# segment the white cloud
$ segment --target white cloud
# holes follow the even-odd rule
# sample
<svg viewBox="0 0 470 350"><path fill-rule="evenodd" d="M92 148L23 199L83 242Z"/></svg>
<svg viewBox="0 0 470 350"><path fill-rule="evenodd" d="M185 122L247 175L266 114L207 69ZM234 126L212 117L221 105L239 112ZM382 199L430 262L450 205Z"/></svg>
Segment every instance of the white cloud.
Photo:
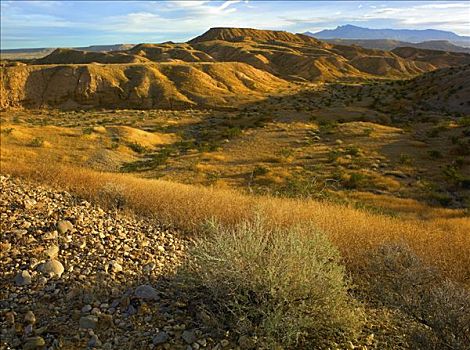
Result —
<svg viewBox="0 0 470 350"><path fill-rule="evenodd" d="M416 7L423 8L438 9L457 8L465 8L469 9L470 4L458 3L441 3L439 4L427 4L418 6Z"/></svg>
<svg viewBox="0 0 470 350"><path fill-rule="evenodd" d="M403 28L418 29L429 28L456 31L465 35L470 35L470 3L450 3L448 4L425 4L406 8L402 7L388 7L374 10L362 15L359 19L368 20L395 20L397 28L399 25ZM463 9L457 11L455 9Z"/></svg>

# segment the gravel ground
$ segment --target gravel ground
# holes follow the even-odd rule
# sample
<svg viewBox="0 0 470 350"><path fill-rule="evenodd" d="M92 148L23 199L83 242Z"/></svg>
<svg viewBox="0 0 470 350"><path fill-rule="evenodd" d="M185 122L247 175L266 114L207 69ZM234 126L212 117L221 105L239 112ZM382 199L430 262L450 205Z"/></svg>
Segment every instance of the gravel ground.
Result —
<svg viewBox="0 0 470 350"><path fill-rule="evenodd" d="M236 347L224 336L218 338L197 323L207 315L198 313L188 296L175 286L175 273L184 256L189 243L177 231L157 225L150 220L135 217L116 211L105 211L67 193L5 176L0 177L1 188L0 211L1 215L0 252L0 320L1 334L0 349L78 349L91 348L114 349L222 349Z"/></svg>

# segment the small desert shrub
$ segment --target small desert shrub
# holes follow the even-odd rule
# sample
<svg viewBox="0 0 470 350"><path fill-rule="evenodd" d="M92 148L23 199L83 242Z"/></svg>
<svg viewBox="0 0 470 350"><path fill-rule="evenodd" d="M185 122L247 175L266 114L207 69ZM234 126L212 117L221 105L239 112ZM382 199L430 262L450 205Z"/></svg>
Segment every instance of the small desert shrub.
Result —
<svg viewBox="0 0 470 350"><path fill-rule="evenodd" d="M350 156L355 156L359 155L360 151L360 149L356 146L347 146L345 152L345 154L352 155Z"/></svg>
<svg viewBox="0 0 470 350"><path fill-rule="evenodd" d="M130 142L132 143L128 143L128 147L133 151L139 154L146 153L148 151L147 148L136 142Z"/></svg>
<svg viewBox="0 0 470 350"><path fill-rule="evenodd" d="M269 168L266 167L261 165L257 165L253 170L252 174L253 174L254 177L258 176L262 176L267 174L269 172Z"/></svg>
<svg viewBox="0 0 470 350"><path fill-rule="evenodd" d="M351 189L356 189L364 186L368 184L368 180L367 176L361 173L360 173L354 172L356 173L351 173L349 177L343 179L342 183L346 188Z"/></svg>
<svg viewBox="0 0 470 350"><path fill-rule="evenodd" d="M209 306L220 323L242 335L255 336L271 349L277 346L303 348L322 348L332 341L344 341L359 329L362 318L362 311L348 294L348 282L345 277L344 269L339 263L339 255L337 251L322 234L312 228L307 229L298 227L271 229L259 218L251 222L243 222L230 229L213 222L208 225L208 234L203 238L197 240L186 269L191 284L204 292Z"/></svg>
<svg viewBox="0 0 470 350"><path fill-rule="evenodd" d="M44 139L40 137L36 137L31 140L28 145L31 147L42 147L44 144Z"/></svg>
<svg viewBox="0 0 470 350"><path fill-rule="evenodd" d="M431 339L421 339L420 343L434 344L432 348L439 349L465 349L470 343L470 297L468 289L442 277L436 269L425 264L408 248L398 245L383 245L369 255L362 277L369 284L373 295L386 305L399 308L432 330Z"/></svg>
<svg viewBox="0 0 470 350"><path fill-rule="evenodd" d="M94 129L92 126L86 126L88 127L84 127L82 130L82 133L85 135L89 135L93 133Z"/></svg>
<svg viewBox="0 0 470 350"><path fill-rule="evenodd" d="M467 117L463 117L457 121L458 125L463 127L467 127L470 126L470 118L468 115Z"/></svg>
<svg viewBox="0 0 470 350"><path fill-rule="evenodd" d="M6 128L2 129L1 133L5 135L9 135L13 132L14 128Z"/></svg>
<svg viewBox="0 0 470 350"><path fill-rule="evenodd" d="M405 153L401 153L399 157L399 163L405 165L410 165L412 164L412 160L411 156Z"/></svg>

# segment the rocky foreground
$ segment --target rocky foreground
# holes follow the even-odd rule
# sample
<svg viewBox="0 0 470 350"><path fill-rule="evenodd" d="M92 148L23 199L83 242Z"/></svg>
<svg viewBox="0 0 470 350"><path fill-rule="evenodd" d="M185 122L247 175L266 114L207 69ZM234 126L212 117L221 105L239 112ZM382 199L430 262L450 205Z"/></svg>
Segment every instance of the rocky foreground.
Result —
<svg viewBox="0 0 470 350"><path fill-rule="evenodd" d="M0 207L1 216L0 251L0 320L1 334L0 349L78 349L91 348L114 349L213 349L232 348L231 343L222 337L217 340L199 327L196 320L205 316L192 307L189 298L175 286L175 274L189 243L174 230L157 225L150 220L135 218L117 211L105 211L65 192L35 185L2 175Z"/></svg>

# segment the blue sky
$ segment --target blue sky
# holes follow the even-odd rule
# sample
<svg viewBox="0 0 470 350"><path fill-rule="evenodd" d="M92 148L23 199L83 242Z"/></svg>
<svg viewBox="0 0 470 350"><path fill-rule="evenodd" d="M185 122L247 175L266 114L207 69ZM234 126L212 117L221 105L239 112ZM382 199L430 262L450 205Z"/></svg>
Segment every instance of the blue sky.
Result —
<svg viewBox="0 0 470 350"><path fill-rule="evenodd" d="M315 31L334 28L338 25L351 24L373 28L399 28L422 29L432 28L453 31L461 35L470 35L470 1L258 1L254 0L206 1L5 1L1 0L1 49L36 47L68 47L107 44L176 41L185 41L215 26L249 27L262 29L285 30L293 32Z"/></svg>

